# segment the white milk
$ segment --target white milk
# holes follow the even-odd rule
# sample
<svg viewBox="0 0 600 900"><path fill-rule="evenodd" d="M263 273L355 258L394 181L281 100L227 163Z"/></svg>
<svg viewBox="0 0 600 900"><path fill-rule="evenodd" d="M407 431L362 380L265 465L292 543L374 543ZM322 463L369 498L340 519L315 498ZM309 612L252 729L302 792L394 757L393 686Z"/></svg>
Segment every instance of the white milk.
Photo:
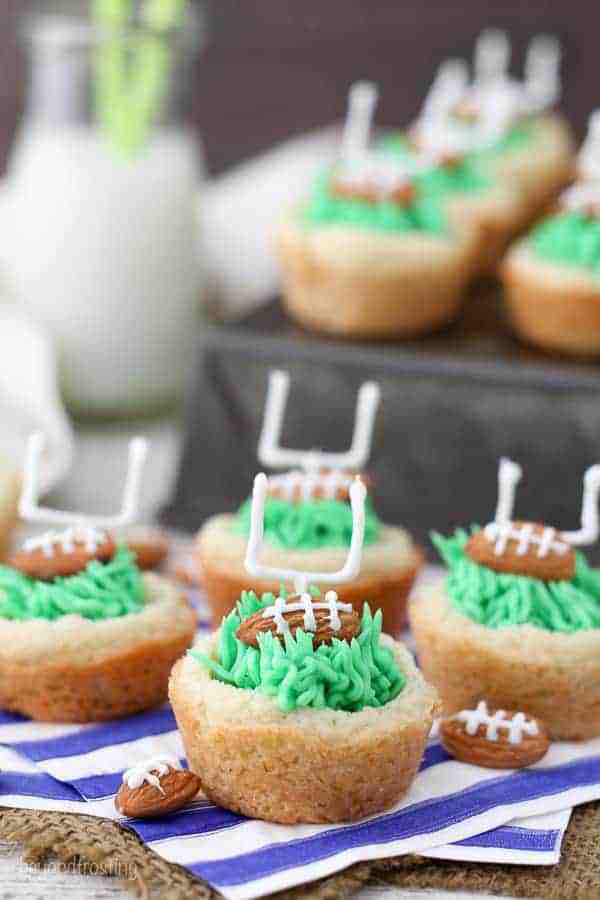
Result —
<svg viewBox="0 0 600 900"><path fill-rule="evenodd" d="M142 152L132 160L122 160L106 144L99 133L85 126L34 126L25 120L11 158L2 254L12 288L20 302L57 337L63 387L70 404L92 413L142 409L166 403L180 392L188 363L200 307L200 289L197 256L196 198L199 179L198 150L190 135L182 129L157 133Z"/></svg>

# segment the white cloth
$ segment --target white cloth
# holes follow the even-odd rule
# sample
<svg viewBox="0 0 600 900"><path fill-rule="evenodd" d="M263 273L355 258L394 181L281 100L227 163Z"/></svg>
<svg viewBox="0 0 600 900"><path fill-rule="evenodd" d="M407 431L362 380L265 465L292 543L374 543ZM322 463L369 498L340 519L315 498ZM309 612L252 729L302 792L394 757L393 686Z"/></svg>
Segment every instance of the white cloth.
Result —
<svg viewBox="0 0 600 900"><path fill-rule="evenodd" d="M273 297L279 287L279 272L274 249L273 236L277 222L283 214L306 196L317 173L335 158L339 141L339 129L332 127L288 140L252 160L241 163L205 186L200 196L199 205L201 227L199 242L208 272L209 283L216 295L221 312L231 316L240 315Z"/></svg>
<svg viewBox="0 0 600 900"><path fill-rule="evenodd" d="M52 488L69 470L73 452L73 434L58 391L56 361L51 343L40 328L30 321L8 309L0 310L0 454L6 458L17 468L21 468L27 438L32 431L44 432L47 441L41 471L41 487L43 493Z"/></svg>

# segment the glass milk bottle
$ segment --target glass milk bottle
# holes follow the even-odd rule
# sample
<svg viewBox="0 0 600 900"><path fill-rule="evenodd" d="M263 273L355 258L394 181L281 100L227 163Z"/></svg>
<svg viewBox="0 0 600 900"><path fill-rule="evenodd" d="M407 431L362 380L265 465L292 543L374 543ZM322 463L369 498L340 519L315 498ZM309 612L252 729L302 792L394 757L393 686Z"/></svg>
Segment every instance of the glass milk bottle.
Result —
<svg viewBox="0 0 600 900"><path fill-rule="evenodd" d="M18 302L54 335L59 355L62 387L68 404L81 414L104 415L155 410L177 399L183 384L200 313L201 289L198 267L197 207L200 161L197 144L183 122L190 81L189 65L199 32L189 27L157 33L131 28L105 31L83 19L40 13L25 24L29 71L26 107L9 163L6 214L7 243L2 254L9 285Z"/></svg>

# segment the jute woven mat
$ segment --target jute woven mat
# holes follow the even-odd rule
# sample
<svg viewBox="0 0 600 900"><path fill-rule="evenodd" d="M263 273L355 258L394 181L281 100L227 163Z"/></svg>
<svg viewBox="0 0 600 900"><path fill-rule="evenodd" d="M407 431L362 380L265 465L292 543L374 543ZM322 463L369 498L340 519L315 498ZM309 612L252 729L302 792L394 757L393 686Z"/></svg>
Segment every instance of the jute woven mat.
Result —
<svg viewBox="0 0 600 900"><path fill-rule="evenodd" d="M446 862L409 856L358 864L341 873L304 887L280 893L277 900L343 900L365 885L393 885L406 888L437 888L509 895L547 900L589 900L600 897L600 801L579 807L575 810L565 837L561 863L552 867L516 866ZM40 866L53 857L67 863L77 862L79 870L117 875L125 869L136 876L125 882L142 897L170 900L217 900L221 895L180 867L167 862L145 847L133 833L113 822L83 815L8 809L1 809L0 814L0 838L25 847L27 861Z"/></svg>

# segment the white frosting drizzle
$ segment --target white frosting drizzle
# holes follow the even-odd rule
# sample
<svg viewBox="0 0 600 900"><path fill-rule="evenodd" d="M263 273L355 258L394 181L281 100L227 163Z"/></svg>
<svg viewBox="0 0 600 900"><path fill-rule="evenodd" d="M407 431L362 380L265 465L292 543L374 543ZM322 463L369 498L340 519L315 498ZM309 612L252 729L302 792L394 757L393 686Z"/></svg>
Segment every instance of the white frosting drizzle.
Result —
<svg viewBox="0 0 600 900"><path fill-rule="evenodd" d="M484 725L486 729L485 736L487 740L494 742L499 740L499 731L503 729L508 731L508 741L512 744L518 744L522 742L524 735L536 736L540 731L536 720L527 718L524 713L520 712L509 718L504 710L499 710L490 715L486 702L481 700L475 709L462 711L451 718L465 723L465 732L472 736L476 734L480 726Z"/></svg>
<svg viewBox="0 0 600 900"><path fill-rule="evenodd" d="M304 631L316 632L317 626L314 610L329 610L328 621L332 630L338 632L341 628L341 623L339 612L351 612L353 608L351 604L340 602L335 591L328 591L325 595L324 602L315 602L309 593L303 593L298 601L289 603L281 596L277 597L274 604L265 608L262 613L262 618L272 618L276 625L277 634L285 634L291 631L285 617L285 613L304 611Z"/></svg>
<svg viewBox="0 0 600 900"><path fill-rule="evenodd" d="M264 509L268 486L268 480L264 472L255 476L252 500L250 530L245 559L245 568L252 577L283 582L293 582L297 594L305 594L309 584L327 583L332 584L344 583L354 579L360 570L364 537L366 488L359 478L355 478L350 488L350 498L353 524L351 542L344 565L337 572L311 572L265 565L258 561L264 535Z"/></svg>
<svg viewBox="0 0 600 900"><path fill-rule="evenodd" d="M474 81L469 85L465 63L455 60L443 63L426 99L416 128L422 150L434 159L449 155L460 155L488 147L501 138L519 118L541 113L557 102L560 92L559 70L560 60L560 47L555 38L542 34L533 39L528 50L525 68L525 79L521 82L509 76L510 46L505 32L493 29L482 32L476 44ZM477 113L477 122L461 123L454 115L456 108L462 102Z"/></svg>
<svg viewBox="0 0 600 900"><path fill-rule="evenodd" d="M363 382L358 393L355 415L354 429L351 446L347 451L338 453L327 452L315 449L307 451L281 447L280 439L290 382L288 373L280 370L270 371L262 428L258 446L258 457L265 466L276 468L299 466L308 471L323 469L343 469L358 470L363 469L370 452L375 418L380 398L380 389L376 382Z"/></svg>
<svg viewBox="0 0 600 900"><path fill-rule="evenodd" d="M339 489L349 489L354 477L346 472L336 469L325 472L313 471L291 470L283 474L270 477L269 481L270 487L277 489L285 499L292 500L298 493L303 500L309 500L314 497L317 492L326 499L334 499Z"/></svg>
<svg viewBox="0 0 600 900"><path fill-rule="evenodd" d="M532 545L537 547L537 556L542 559L552 552L563 556L569 549L568 544L556 537L558 533L555 528L546 527L541 534L535 533L533 524L529 523L518 525L512 522L501 523L497 522L491 522L484 528L484 535L489 541L495 543L494 551L496 556L501 556L505 551L509 541L517 541L516 554L523 557L529 550Z"/></svg>
<svg viewBox="0 0 600 900"><path fill-rule="evenodd" d="M37 536L32 537L24 541L23 550L29 552L41 549L44 555L49 558L53 556L57 547L60 547L65 554L72 554L76 549L77 544L83 543L87 552L94 553L100 545L105 544L108 539L107 533L93 527L74 526L63 531L49 531Z"/></svg>
<svg viewBox="0 0 600 900"><path fill-rule="evenodd" d="M123 775L123 782L129 788L133 790L140 788L144 783L148 783L156 788L163 794L165 793L160 784L160 779L171 769L181 769L178 758L167 755L157 755L125 771Z"/></svg>

